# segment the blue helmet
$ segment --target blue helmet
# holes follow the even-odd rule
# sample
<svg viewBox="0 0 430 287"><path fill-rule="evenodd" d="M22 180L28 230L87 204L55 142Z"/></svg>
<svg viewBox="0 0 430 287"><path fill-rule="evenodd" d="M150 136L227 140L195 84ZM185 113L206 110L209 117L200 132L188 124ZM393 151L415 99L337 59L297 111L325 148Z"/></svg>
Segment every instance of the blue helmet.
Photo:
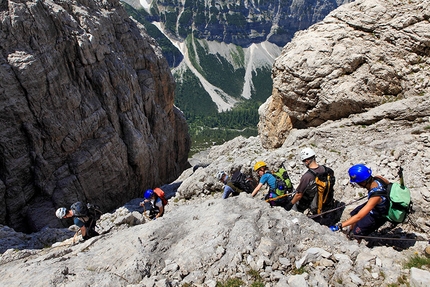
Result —
<svg viewBox="0 0 430 287"><path fill-rule="evenodd" d="M370 178L372 173L371 169L366 166L363 164L356 164L351 167L348 172L349 174L351 184L352 183L358 183L363 182Z"/></svg>
<svg viewBox="0 0 430 287"><path fill-rule="evenodd" d="M145 199L150 199L154 193L155 192L151 189L149 189L145 191L144 196Z"/></svg>

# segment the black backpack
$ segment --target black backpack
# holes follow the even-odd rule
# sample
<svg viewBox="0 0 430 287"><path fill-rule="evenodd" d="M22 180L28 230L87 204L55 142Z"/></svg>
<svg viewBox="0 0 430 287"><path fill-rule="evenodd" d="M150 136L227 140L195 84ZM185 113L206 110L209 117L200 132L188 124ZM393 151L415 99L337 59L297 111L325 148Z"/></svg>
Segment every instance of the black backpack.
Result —
<svg viewBox="0 0 430 287"><path fill-rule="evenodd" d="M246 192L247 193L252 193L256 186L257 185L255 180L251 176L240 172L240 170L236 170L231 177L230 181L233 185L235 188L231 187L236 191L236 188Z"/></svg>
<svg viewBox="0 0 430 287"><path fill-rule="evenodd" d="M75 203L71 205L70 209L73 211L74 217L84 217L88 216L88 212L89 212L87 205L86 205L81 202L75 202Z"/></svg>
<svg viewBox="0 0 430 287"><path fill-rule="evenodd" d="M97 220L101 217L102 211L101 211L99 206L89 203L86 204L86 205L81 202L75 202L70 208L73 212L74 213L74 217L79 217L81 218L88 217L92 219Z"/></svg>

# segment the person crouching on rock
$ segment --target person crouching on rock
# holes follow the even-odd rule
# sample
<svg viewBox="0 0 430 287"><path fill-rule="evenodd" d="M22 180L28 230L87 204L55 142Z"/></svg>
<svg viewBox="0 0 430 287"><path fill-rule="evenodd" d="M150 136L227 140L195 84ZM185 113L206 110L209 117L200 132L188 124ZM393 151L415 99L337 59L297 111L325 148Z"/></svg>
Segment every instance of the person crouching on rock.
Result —
<svg viewBox="0 0 430 287"><path fill-rule="evenodd" d="M352 236L356 235L361 236L366 236L375 231L387 221L387 217L389 206L389 198L387 198L387 186L390 182L388 180L380 176L373 177L371 169L362 164L353 165L348 171L351 183L360 187L368 189L368 201L365 203L358 206L350 213L351 217L347 220L329 228L333 231L338 231L351 225Z"/></svg>
<svg viewBox="0 0 430 287"><path fill-rule="evenodd" d="M162 199L151 189L149 189L145 191L144 196L144 201L140 202L140 206L144 207L146 202L150 202L151 206L149 213L149 218L153 220L163 216L164 212L164 205Z"/></svg>
<svg viewBox="0 0 430 287"><path fill-rule="evenodd" d="M261 161L258 161L254 166L254 170L257 174L260 179L258 184L250 195L254 198L265 183L269 186L269 192L266 196L265 199L273 198L277 197L276 190L276 179L270 171L267 166L265 162ZM270 201L270 206L276 205L274 201Z"/></svg>
<svg viewBox="0 0 430 287"><path fill-rule="evenodd" d="M76 202L76 203L72 205L70 209L66 209L65 207L61 207L57 209L56 214L57 218L61 219L72 218L74 225L78 226L81 232L82 237L83 241L100 234L95 231L96 222L97 218L95 218L88 213L88 208L84 204L80 202Z"/></svg>

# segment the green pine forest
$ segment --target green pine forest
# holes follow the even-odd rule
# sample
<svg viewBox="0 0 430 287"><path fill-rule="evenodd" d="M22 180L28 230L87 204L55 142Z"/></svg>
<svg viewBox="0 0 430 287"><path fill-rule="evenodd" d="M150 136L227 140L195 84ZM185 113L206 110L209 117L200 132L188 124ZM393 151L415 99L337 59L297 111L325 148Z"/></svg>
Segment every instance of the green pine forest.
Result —
<svg viewBox="0 0 430 287"><path fill-rule="evenodd" d="M208 53L205 40L199 40L191 34L186 37L186 43L190 59L196 69L213 85L221 88L227 93L238 99L239 103L230 110L219 113L217 107L194 74L188 68L172 73L176 80L175 104L185 115L189 128L192 144L189 156L206 149L214 145L218 145L239 136L249 137L257 135L257 125L259 120L258 107L271 95L272 84L270 67L260 69L254 72L252 79L254 86L250 100L240 98L244 81L245 67L244 53L242 48L238 46L231 52L234 63L230 63L221 56ZM172 58L172 54L179 52L161 32L144 18L147 14L145 10L138 11L127 4L123 3L128 13L139 22L144 25L149 35L153 37L159 44L166 58Z"/></svg>

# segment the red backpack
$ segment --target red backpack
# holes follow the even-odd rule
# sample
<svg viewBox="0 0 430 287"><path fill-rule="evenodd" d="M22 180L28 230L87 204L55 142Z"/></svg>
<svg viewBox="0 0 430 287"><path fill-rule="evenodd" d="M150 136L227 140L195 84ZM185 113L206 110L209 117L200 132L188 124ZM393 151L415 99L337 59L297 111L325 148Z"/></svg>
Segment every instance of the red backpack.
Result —
<svg viewBox="0 0 430 287"><path fill-rule="evenodd" d="M162 189L157 187L158 188L154 188L154 191L157 196L161 199L163 206L164 206L168 204L168 200L165 198L165 194L163 190Z"/></svg>

